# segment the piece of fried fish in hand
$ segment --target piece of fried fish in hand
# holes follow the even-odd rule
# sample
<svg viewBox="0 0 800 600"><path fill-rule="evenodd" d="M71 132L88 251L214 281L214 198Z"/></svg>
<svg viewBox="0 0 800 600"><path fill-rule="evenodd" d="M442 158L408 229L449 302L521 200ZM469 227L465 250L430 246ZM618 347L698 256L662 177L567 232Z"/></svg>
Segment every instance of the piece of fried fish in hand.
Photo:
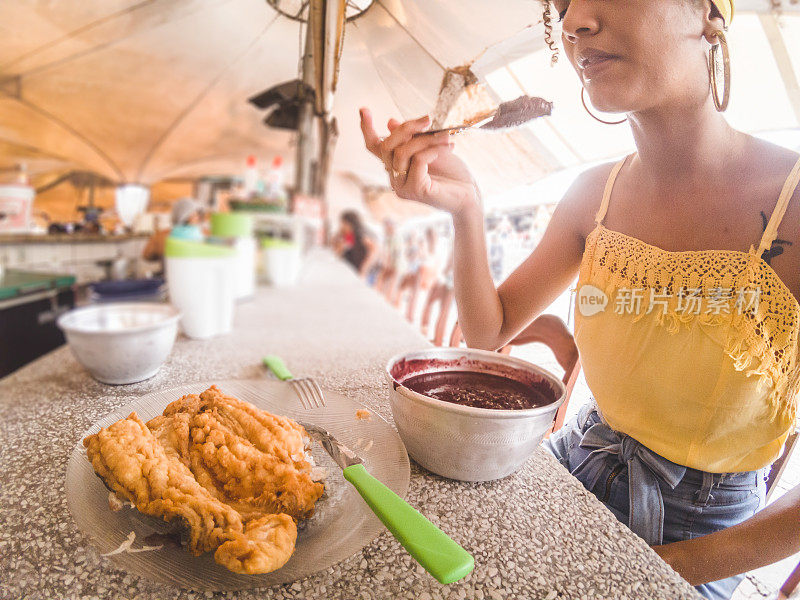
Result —
<svg viewBox="0 0 800 600"><path fill-rule="evenodd" d="M290 419L269 414L247 403L223 394L215 385L199 395L187 395L168 405L163 414L143 423L135 413L84 439L88 457L95 471L115 494L131 501L140 512L169 521L180 518L189 530L189 550L196 555L213 550L216 561L234 572L245 574L267 573L283 566L293 553L297 535L296 521L311 516L315 503L324 491L323 484L311 479L313 460L307 450L310 440L302 427Z"/></svg>

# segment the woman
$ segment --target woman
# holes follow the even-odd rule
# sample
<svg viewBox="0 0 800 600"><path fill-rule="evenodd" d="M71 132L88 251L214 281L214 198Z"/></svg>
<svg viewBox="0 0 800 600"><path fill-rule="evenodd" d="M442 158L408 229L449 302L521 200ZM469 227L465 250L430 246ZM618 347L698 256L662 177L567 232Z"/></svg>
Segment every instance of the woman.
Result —
<svg viewBox="0 0 800 600"><path fill-rule="evenodd" d="M427 117L404 123L389 121L390 135L383 140L375 133L368 110L362 110L362 127L367 147L384 162L396 194L451 212L455 229L455 286L460 324L469 346L487 349L503 347L579 276L575 336L588 384L597 406L586 406L578 418L550 438L549 449L582 483L687 577L707 598L728 598L739 580L707 554L709 545L721 554L726 548L714 543L722 533L700 538L749 519L763 502L765 469L777 457L794 420L798 384L797 343L800 320L800 190L799 155L732 129L722 115L727 91L710 90L709 50L722 41L733 12L732 0L557 0L564 50L581 81L587 101L601 111L625 113L638 151L621 162L592 168L580 176L561 201L540 243L527 260L496 290L488 266L479 193L467 167L453 155L447 134L411 137L430 125ZM733 298L726 313L705 313L716 305L726 287ZM738 302L740 294L760 289L760 306ZM703 313L695 315L688 302L700 288ZM793 542L782 550L800 551L800 531L789 532ZM637 289L652 303L636 311ZM647 311L656 298L664 309ZM737 571L758 565L739 561Z"/></svg>
<svg viewBox="0 0 800 600"><path fill-rule="evenodd" d="M349 210L342 213L340 217L340 229L334 240L334 251L353 267L361 277L366 277L377 257L377 245L365 228L359 214Z"/></svg>

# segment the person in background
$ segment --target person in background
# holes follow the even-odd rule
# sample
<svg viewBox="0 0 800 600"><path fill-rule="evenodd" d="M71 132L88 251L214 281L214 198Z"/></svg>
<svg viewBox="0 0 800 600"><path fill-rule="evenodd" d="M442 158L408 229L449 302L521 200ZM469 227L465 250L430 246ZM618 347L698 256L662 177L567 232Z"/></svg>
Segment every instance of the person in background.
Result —
<svg viewBox="0 0 800 600"><path fill-rule="evenodd" d="M379 280L384 268L383 261L384 261L383 252L384 245L383 232L370 227L369 233L376 246L375 257L371 264L367 269L365 276L366 283L371 287L377 287Z"/></svg>
<svg viewBox="0 0 800 600"><path fill-rule="evenodd" d="M437 275L437 279L431 284L426 303L426 308L421 317L421 328L424 335L429 336L429 326L431 315L430 311L432 306L439 302L440 312L437 318L437 331L434 331L433 340L444 339L443 329L449 325L448 317L455 298L454 291L453 271L454 265L453 246L449 237L440 245L444 250L444 260L441 264L441 268Z"/></svg>
<svg viewBox="0 0 800 600"><path fill-rule="evenodd" d="M203 239L202 225L205 213L203 206L199 201L191 198L181 198L174 203L171 212L173 227L168 230L158 230L152 235L143 251L143 258L152 261L159 261L163 259L164 253L164 248L167 237L172 236L178 238L199 241Z"/></svg>
<svg viewBox="0 0 800 600"><path fill-rule="evenodd" d="M336 254L351 265L361 277L365 277L378 258L378 245L366 228L357 212L349 210L343 212L340 217L340 228L333 241L333 247Z"/></svg>
<svg viewBox="0 0 800 600"><path fill-rule="evenodd" d="M395 307L399 307L405 292L409 291L409 298L406 317L409 321L413 321L417 295L420 288L424 265L428 258L428 250L427 245L417 233L411 232L406 239L406 252L407 268L401 277L395 294L391 302Z"/></svg>
<svg viewBox="0 0 800 600"><path fill-rule="evenodd" d="M401 271L401 264L404 262L402 244L401 240L397 233L395 224L392 220L388 218L384 220L384 235L381 260L382 267L381 271L376 280L376 288L386 299L392 299L399 274Z"/></svg>
<svg viewBox="0 0 800 600"><path fill-rule="evenodd" d="M425 232L425 238L424 242L426 250L425 257L420 269L420 287L424 290L429 289L434 282L436 282L444 267L448 257L447 251L444 240L439 235L434 227L428 227Z"/></svg>
<svg viewBox="0 0 800 600"><path fill-rule="evenodd" d="M489 248L489 257L491 273L493 281L497 282L501 281L504 271L504 248L499 230L496 228L488 234Z"/></svg>

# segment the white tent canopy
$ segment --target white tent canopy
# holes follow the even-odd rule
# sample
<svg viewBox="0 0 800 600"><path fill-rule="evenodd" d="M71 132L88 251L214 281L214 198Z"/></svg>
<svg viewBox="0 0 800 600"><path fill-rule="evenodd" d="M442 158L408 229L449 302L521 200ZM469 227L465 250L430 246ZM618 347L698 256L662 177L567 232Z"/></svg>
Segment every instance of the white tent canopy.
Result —
<svg viewBox="0 0 800 600"><path fill-rule="evenodd" d="M18 0L0 3L0 169L24 161L32 173L52 173L75 169L93 171L113 181L151 183L170 178L239 173L248 153L267 160L280 153L291 161L293 134L262 125L263 114L246 102L247 98L275 84L297 77L301 35L299 23L277 13L263 0ZM333 173L348 174L368 184L384 183L384 172L362 147L356 108L370 105L379 123L391 116L410 118L433 110L446 69L471 64L498 102L526 92L555 101L555 114L510 137L484 134L462 137L458 147L491 192L535 181L562 168L615 156L631 148L627 127L609 128L593 122L580 107L578 80L565 60L552 69L542 40L541 5L537 0L504 0L501 5L483 0L377 0L363 16L347 25L334 113L339 122L340 136L333 162ZM789 4L780 20L769 13L769 0L741 0L730 34L734 79L730 116L734 125L749 131L800 128L800 10Z"/></svg>

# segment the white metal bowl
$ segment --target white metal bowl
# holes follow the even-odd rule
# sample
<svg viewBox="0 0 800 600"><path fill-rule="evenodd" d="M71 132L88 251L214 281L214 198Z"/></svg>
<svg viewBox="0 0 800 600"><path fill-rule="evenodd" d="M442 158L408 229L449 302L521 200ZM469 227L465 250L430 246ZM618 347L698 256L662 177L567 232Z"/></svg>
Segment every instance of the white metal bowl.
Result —
<svg viewBox="0 0 800 600"><path fill-rule="evenodd" d="M555 375L526 361L492 352L457 348L433 348L394 356L387 364L385 374L390 386L390 403L395 423L411 457L429 471L448 478L466 481L488 481L508 476L520 468L538 446L553 422L557 411L565 399L565 386ZM544 406L520 410L500 410L471 407L438 400L415 392L402 385L410 376L439 371L475 371L504 376L524 382L543 382L550 388L554 401Z"/></svg>
<svg viewBox="0 0 800 600"><path fill-rule="evenodd" d="M66 313L59 318L57 324L64 332L68 343L77 360L86 367L94 378L103 383L119 385L142 381L155 375L170 353L176 337L180 312L169 304L139 303L111 303L80 308Z"/></svg>

